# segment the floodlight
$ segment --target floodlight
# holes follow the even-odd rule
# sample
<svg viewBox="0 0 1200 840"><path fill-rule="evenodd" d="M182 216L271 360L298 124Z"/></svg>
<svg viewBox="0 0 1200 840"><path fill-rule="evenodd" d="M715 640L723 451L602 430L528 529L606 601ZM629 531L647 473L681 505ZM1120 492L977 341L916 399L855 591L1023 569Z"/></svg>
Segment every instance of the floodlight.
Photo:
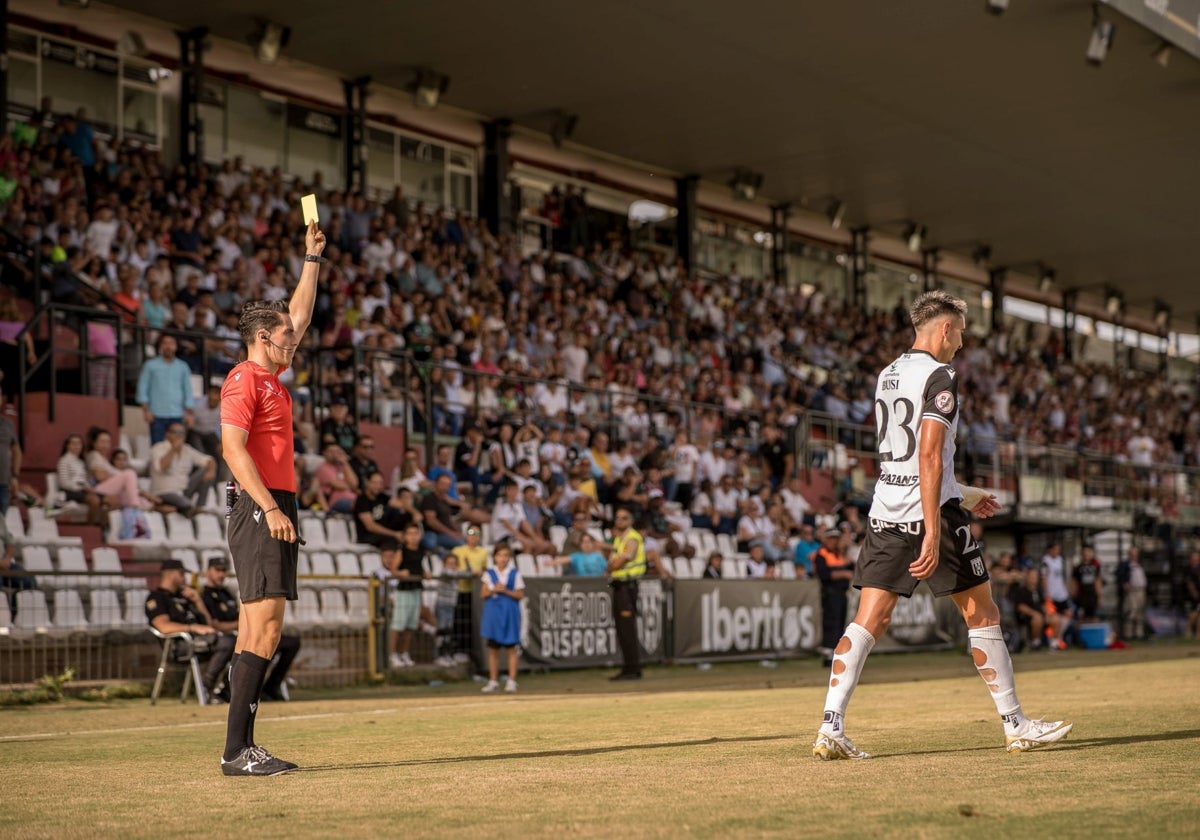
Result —
<svg viewBox="0 0 1200 840"><path fill-rule="evenodd" d="M424 110L435 110L438 106L442 95L447 91L449 83L449 77L428 68L419 68L414 88L414 103L417 108Z"/></svg>
<svg viewBox="0 0 1200 840"><path fill-rule="evenodd" d="M1103 64L1112 45L1115 29L1115 24L1109 21L1102 20L1097 17L1094 22L1086 53L1086 59L1089 64L1098 67Z"/></svg>
<svg viewBox="0 0 1200 840"><path fill-rule="evenodd" d="M734 197L746 201L754 201L765 177L763 175L744 168L737 168L730 182Z"/></svg>
<svg viewBox="0 0 1200 840"><path fill-rule="evenodd" d="M252 38L256 57L259 62L270 65L276 63L282 50L287 44L290 38L290 27L276 22L263 20L260 24L261 28Z"/></svg>
<svg viewBox="0 0 1200 840"><path fill-rule="evenodd" d="M835 199L830 204L826 214L833 229L839 229L844 219L846 208L845 202Z"/></svg>
<svg viewBox="0 0 1200 840"><path fill-rule="evenodd" d="M904 230L903 237L910 252L916 253L921 251L924 239L927 234L926 226L915 223L909 223Z"/></svg>

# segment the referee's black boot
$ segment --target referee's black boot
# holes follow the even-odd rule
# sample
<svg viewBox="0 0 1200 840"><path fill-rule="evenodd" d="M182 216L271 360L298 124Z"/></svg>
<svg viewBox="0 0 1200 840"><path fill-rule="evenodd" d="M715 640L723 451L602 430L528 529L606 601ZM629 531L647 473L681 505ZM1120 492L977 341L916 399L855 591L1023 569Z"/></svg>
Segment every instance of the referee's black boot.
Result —
<svg viewBox="0 0 1200 840"><path fill-rule="evenodd" d="M263 748L258 746L245 747L234 759L228 761L222 760L221 767L223 774L227 776L273 776L283 774L297 769L297 765L276 758Z"/></svg>

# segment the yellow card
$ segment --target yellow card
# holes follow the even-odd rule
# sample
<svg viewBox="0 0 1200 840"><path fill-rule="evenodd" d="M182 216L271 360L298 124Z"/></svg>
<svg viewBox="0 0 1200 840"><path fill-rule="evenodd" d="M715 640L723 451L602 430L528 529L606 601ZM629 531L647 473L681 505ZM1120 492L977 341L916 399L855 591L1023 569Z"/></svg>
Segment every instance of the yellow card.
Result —
<svg viewBox="0 0 1200 840"><path fill-rule="evenodd" d="M309 194L302 197L301 201L304 223L306 226L315 221L319 223L317 199L315 194Z"/></svg>

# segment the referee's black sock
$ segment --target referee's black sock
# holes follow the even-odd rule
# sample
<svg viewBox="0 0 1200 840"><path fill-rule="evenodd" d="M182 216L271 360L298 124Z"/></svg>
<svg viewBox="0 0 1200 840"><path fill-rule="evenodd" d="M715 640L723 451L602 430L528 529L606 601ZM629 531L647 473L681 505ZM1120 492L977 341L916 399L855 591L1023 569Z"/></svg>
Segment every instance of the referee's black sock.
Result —
<svg viewBox="0 0 1200 840"><path fill-rule="evenodd" d="M230 682L231 695L224 760L230 761L243 749L252 745L252 737L254 718L258 707L261 690L270 661L243 649L231 673Z"/></svg>

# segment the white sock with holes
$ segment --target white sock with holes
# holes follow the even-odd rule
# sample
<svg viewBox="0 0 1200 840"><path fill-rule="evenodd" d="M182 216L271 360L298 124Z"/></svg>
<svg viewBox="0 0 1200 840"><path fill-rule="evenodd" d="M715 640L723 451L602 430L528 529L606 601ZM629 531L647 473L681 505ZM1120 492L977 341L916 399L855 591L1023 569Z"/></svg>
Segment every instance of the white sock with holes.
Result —
<svg viewBox="0 0 1200 840"><path fill-rule="evenodd" d="M980 675L989 689L996 707L1002 718L1007 736L1016 734L1027 722L1016 694L1012 660L1004 641L1001 629L998 625L969 629L968 634L973 660Z"/></svg>
<svg viewBox="0 0 1200 840"><path fill-rule="evenodd" d="M821 731L837 736L843 733L845 712L866 660L875 643L875 639L864 627L852 622L847 627L837 649L841 650L844 642L849 641L849 651L834 654Z"/></svg>

